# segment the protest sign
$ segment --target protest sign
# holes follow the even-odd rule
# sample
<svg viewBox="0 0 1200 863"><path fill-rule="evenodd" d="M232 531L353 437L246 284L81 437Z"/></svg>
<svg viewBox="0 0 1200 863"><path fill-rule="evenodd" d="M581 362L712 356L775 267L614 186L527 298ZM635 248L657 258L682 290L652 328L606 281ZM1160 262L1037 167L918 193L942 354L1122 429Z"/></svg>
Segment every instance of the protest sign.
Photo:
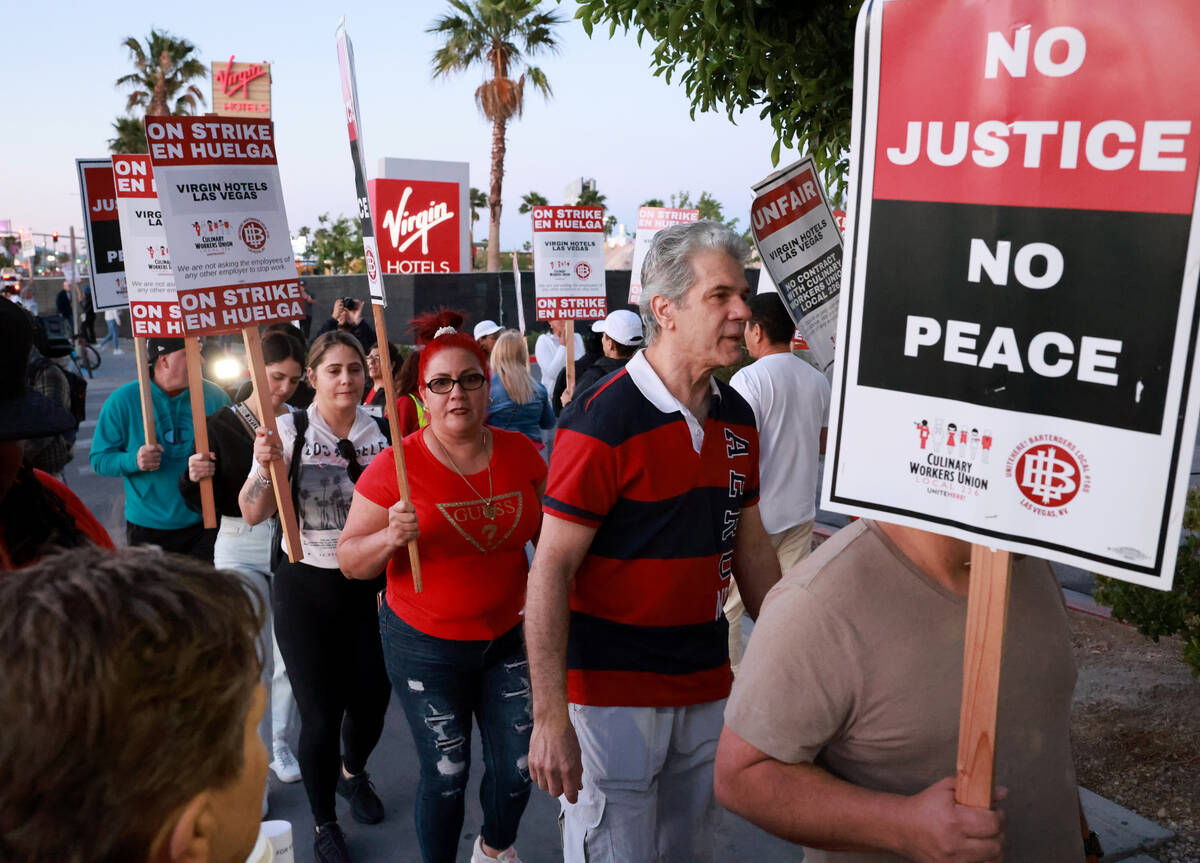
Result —
<svg viewBox="0 0 1200 863"><path fill-rule="evenodd" d="M291 243L277 167L273 126L270 121L234 118L174 117L147 117L147 137L185 330L192 335L214 334L305 317Z"/></svg>
<svg viewBox="0 0 1200 863"><path fill-rule="evenodd" d="M241 331L255 393L261 395L269 391L257 326L304 318L304 305L293 256L277 167L273 124L269 121L229 118L147 116L146 134L184 329L189 336ZM285 469L278 462L269 468L287 552L293 562L302 558L298 527ZM201 385L201 365L197 340L186 339L196 450L208 451ZM277 434L271 410L260 410L260 422L270 433ZM210 510L205 502L206 524Z"/></svg>
<svg viewBox="0 0 1200 863"><path fill-rule="evenodd" d="M125 274L133 336L144 338L182 337L184 333L180 308L177 300L168 244L149 157L145 155L113 155L112 162L120 234L125 261Z"/></svg>
<svg viewBox="0 0 1200 863"><path fill-rule="evenodd" d="M827 201L810 155L771 175L753 187L756 196L751 206L752 233L764 267L769 272L793 320L807 342L816 367L826 374L831 370L835 355L834 347L841 276L842 242L841 235Z"/></svg>
<svg viewBox="0 0 1200 863"><path fill-rule="evenodd" d="M19 230L19 245L20 255L28 260L32 269L33 259L36 254L36 244L35 239L31 230L27 228L23 228Z"/></svg>
<svg viewBox="0 0 1200 863"><path fill-rule="evenodd" d="M365 263L372 302L377 342L381 347L389 345L384 314L386 303L377 245L373 227L372 203L366 180L365 159L352 44L346 30L344 18L339 23L335 34L341 83L352 159L355 172L355 182ZM392 448L400 500L411 501L403 448L399 443L402 439L397 407L394 379L389 350L380 349L381 374L384 380L385 406L392 441L398 445ZM414 540L407 544L414 591L419 594L423 588L418 543ZM427 240L432 218L427 212L423 231L417 230L413 236L423 236ZM400 224L393 222L391 227L403 234L406 216L401 205ZM419 227L410 223L409 229ZM444 216L448 209L437 215Z"/></svg>
<svg viewBox="0 0 1200 863"><path fill-rule="evenodd" d="M606 317L605 268L603 241L604 207L543 206L532 209L536 320L594 320Z"/></svg>
<svg viewBox="0 0 1200 863"><path fill-rule="evenodd" d="M372 302L386 308L386 301L366 175L366 166L352 45L342 19L337 26L336 37L340 77L351 153L355 174L355 185L361 234L364 248L364 261ZM386 344L385 338L379 343Z"/></svg>
<svg viewBox="0 0 1200 863"><path fill-rule="evenodd" d="M674 225L694 222L699 219L699 211L695 209L686 209L643 206L639 208L634 253L632 263L628 304L636 306L640 301L642 288L641 275L642 267L655 235L659 230Z"/></svg>
<svg viewBox="0 0 1200 863"><path fill-rule="evenodd" d="M148 446L157 443L145 338L182 337L183 333L180 310L177 302L166 237L149 157L145 155L119 155L112 156L112 169L122 246L125 251L125 269L131 323L134 339L145 441Z"/></svg>
<svg viewBox="0 0 1200 863"><path fill-rule="evenodd" d="M123 254L118 219L111 162L111 158L89 159L76 159L88 252L93 307L97 311L122 308L127 304Z"/></svg>
<svg viewBox="0 0 1200 863"><path fill-rule="evenodd" d="M962 6L945 2L874 3L861 19L857 67L867 86L856 87L849 239L823 505L1070 564L1147 586L1170 589L1197 420L1197 164L1200 159L1200 107L1191 96L1200 85L1200 8L1154 3L1131 16L1123 3L1065 0L1051 8L1031 0Z"/></svg>

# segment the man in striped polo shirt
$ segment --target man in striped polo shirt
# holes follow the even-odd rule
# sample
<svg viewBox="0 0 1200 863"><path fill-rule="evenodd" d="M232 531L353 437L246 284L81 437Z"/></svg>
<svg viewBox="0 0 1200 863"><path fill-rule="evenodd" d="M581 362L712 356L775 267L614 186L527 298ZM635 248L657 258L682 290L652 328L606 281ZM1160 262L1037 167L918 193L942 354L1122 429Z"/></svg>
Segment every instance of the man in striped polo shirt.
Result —
<svg viewBox="0 0 1200 863"><path fill-rule="evenodd" d="M738 361L749 292L742 265L749 248L732 231L713 221L666 228L657 235L643 267L642 314L649 346L561 414L544 505L545 516L528 587L525 624L534 700L534 725L529 758L530 775L546 792L561 796L565 861L712 861L718 808L712 792L713 760L731 680L723 604L735 579L752 618L781 571L758 512L758 440L751 408L736 391L712 377L713 370Z"/></svg>

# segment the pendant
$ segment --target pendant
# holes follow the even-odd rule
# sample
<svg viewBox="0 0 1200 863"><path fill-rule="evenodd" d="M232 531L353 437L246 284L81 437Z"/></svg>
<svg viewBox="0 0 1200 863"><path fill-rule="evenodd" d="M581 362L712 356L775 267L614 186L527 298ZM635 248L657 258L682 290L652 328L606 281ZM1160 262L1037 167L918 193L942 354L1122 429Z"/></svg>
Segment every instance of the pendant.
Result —
<svg viewBox="0 0 1200 863"><path fill-rule="evenodd" d="M495 505L488 503L483 506L483 516L489 520L493 520L496 518L497 512Z"/></svg>

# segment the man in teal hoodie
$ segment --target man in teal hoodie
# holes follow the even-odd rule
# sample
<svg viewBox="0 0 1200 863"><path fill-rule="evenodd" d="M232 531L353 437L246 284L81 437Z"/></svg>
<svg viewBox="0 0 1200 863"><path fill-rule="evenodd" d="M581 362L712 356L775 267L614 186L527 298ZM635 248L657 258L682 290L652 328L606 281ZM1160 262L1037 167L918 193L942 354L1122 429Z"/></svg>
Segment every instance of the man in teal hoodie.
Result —
<svg viewBox="0 0 1200 863"><path fill-rule="evenodd" d="M216 529L206 530L199 515L187 507L178 488L178 478L186 470L188 458L195 450L184 339L149 339L147 345L157 442L146 446L137 381L117 388L101 407L89 460L95 474L124 478L126 531L128 545L157 545L168 551L188 554L211 563ZM225 393L213 383L202 380L206 416L230 403Z"/></svg>

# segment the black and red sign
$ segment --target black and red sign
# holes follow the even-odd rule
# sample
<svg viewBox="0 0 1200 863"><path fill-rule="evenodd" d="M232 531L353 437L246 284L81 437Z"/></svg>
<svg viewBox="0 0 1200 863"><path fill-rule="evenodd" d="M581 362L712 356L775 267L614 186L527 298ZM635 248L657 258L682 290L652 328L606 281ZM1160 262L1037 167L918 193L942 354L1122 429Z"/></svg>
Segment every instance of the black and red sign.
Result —
<svg viewBox="0 0 1200 863"><path fill-rule="evenodd" d="M833 508L939 525L944 533L1071 562L1145 584L1169 585L1187 470L1179 456L1195 435L1196 278L1200 252L1194 245L1200 137L1200 6L1161 1L1131 6L1111 0L960 2L953 0L870 1L859 18L848 248L833 426L834 469L827 473L825 499ZM970 433L1014 453L1006 466L987 461L984 447L925 453L916 462L906 450L914 424L926 430L968 418Z"/></svg>

